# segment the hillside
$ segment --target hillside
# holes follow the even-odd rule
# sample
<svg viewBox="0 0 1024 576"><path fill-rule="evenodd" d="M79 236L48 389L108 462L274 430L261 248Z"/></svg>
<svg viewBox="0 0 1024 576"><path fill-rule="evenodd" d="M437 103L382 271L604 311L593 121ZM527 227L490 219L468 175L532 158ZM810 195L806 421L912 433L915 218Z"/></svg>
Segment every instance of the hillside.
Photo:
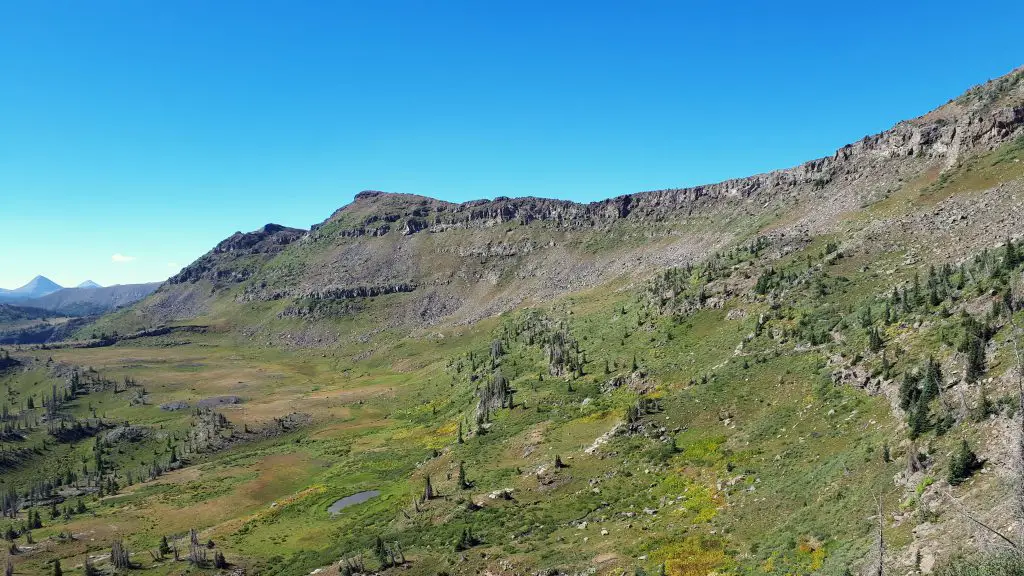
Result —
<svg viewBox="0 0 1024 576"><path fill-rule="evenodd" d="M105 315L59 346L6 348L0 381L8 390L0 455L5 521L18 552L8 555L19 574L48 574L58 558L66 571L131 564L137 574L574 574L876 574L880 556L885 574L941 573L992 549L993 530L1017 540L1019 381L1024 262L1024 68L923 115L801 166L705 186L637 193L590 204L526 197L451 203L414 195L367 191L308 231L276 225L230 236L134 306Z"/></svg>
<svg viewBox="0 0 1024 576"><path fill-rule="evenodd" d="M919 180L945 174L1022 133L1020 71L971 91L939 109L837 150L835 154L789 169L700 187L639 193L588 204L533 198L505 198L456 204L411 195L365 192L307 233L272 225L250 234L236 233L164 286L138 313L149 324L204 315L226 290L240 301L259 303L280 313L300 313L308 300L331 299L331 294L402 293L389 317L391 326L471 322L532 302L540 302L620 278L642 276L670 266L699 261L715 251L758 233L819 235L841 231L844 219L873 204L878 230L893 222L881 211L895 203ZM1006 220L1001 194L992 206L950 206L1000 228L992 232L1003 237L1013 223ZM935 241L952 238L927 219L900 223L909 242L920 232L932 237L919 247L936 246ZM959 239L951 244L962 253L982 247L979 239ZM274 307L286 302L299 312Z"/></svg>
<svg viewBox="0 0 1024 576"><path fill-rule="evenodd" d="M21 301L22 305L39 308L70 316L85 316L101 314L132 304L143 299L157 289L161 283L145 283L108 286L62 288L46 295Z"/></svg>

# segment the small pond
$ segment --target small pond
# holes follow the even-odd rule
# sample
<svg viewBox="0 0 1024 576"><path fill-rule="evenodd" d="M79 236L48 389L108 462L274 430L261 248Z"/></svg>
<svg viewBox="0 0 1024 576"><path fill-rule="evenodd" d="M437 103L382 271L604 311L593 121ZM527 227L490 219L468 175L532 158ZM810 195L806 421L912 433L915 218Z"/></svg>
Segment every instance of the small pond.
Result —
<svg viewBox="0 0 1024 576"><path fill-rule="evenodd" d="M380 495L380 490L369 490L350 495L335 501L328 509L329 514L336 515L346 508L366 501Z"/></svg>

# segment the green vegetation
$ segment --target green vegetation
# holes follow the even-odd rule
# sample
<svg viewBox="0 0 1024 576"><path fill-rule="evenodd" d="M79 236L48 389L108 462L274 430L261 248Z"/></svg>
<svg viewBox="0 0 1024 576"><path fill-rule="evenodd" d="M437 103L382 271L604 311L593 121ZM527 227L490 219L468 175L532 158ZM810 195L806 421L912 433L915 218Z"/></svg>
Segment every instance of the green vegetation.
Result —
<svg viewBox="0 0 1024 576"><path fill-rule="evenodd" d="M884 214L902 223L933 214L934 207L1018 176L1019 142L1011 142L928 180L926 172L888 189L892 194L830 228L796 225L805 207L776 203L763 215L740 203L723 210L664 220L619 219L597 226L564 214L537 223L500 212L473 216L488 224L470 228L453 207L432 214L449 228L425 233L429 201L410 198L368 200L341 211L303 238L231 237L247 249L214 251L149 300L80 329L76 345L0 349L0 525L19 573L213 574L237 566L252 574L305 575L319 568L348 576L380 571L416 575L484 573L719 574L842 574L870 567L879 538L901 569L896 553L934 545L916 525L957 526L949 497L980 507L1000 497L992 474L976 474L983 462L1006 462L997 438L1016 414L1015 323L1024 313L1017 282L1024 270L1019 240L971 236L962 258L946 259L910 237L880 238L869 219ZM939 575L1014 574L1016 559L939 559ZM430 274L338 288L336 279L390 271L400 252ZM666 254L651 277L605 270L640 249ZM536 276L575 258L595 279L564 291L547 290L561 275ZM317 290L298 292L303 282L326 279ZM692 257L684 249L699 241L706 251Z"/></svg>

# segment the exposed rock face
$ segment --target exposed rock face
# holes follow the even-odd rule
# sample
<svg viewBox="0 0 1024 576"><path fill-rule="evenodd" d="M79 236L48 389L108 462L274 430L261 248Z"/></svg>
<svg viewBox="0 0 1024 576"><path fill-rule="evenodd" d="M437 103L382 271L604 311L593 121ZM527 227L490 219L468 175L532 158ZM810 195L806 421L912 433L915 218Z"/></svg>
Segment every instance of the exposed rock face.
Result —
<svg viewBox="0 0 1024 576"><path fill-rule="evenodd" d="M241 397L228 395L226 396L219 396L201 399L196 404L197 407L203 409L210 409L218 407L233 405L242 403Z"/></svg>
<svg viewBox="0 0 1024 576"><path fill-rule="evenodd" d="M300 229L290 228L275 224L268 224L256 231L247 233L237 232L217 245L212 252L218 254L232 252L267 253L278 251L284 246L301 237L307 231Z"/></svg>
<svg viewBox="0 0 1024 576"><path fill-rule="evenodd" d="M258 230L247 233L237 232L221 242L212 250L168 280L169 284L195 283L202 278L214 282L240 282L249 277L255 267L251 266L238 266L245 257L263 257L264 260L278 253L288 245L305 235L305 230L285 227L277 224L267 224Z"/></svg>
<svg viewBox="0 0 1024 576"><path fill-rule="evenodd" d="M152 434L150 428L144 426L128 425L124 425L111 429L104 437L104 441L109 445L125 442L137 442L147 438Z"/></svg>
<svg viewBox="0 0 1024 576"><path fill-rule="evenodd" d="M731 243L739 235L767 234L789 239L833 232L844 214L889 196L920 176L948 168L1024 135L1024 69L970 91L933 112L843 147L831 155L792 168L700 186L637 193L586 204L532 197L510 198L453 203L415 195L365 191L308 232L272 225L248 234L236 233L185 269L136 310L147 323L172 321L204 314L220 290L242 287L233 295L238 304L294 299L289 306L275 312L278 318L301 317L313 321L330 316L349 315L364 309L360 299L387 297L388 313L380 320L388 326L428 325L440 322L466 323L533 301L543 301L619 278L644 278L654 271L699 260Z"/></svg>
<svg viewBox="0 0 1024 576"><path fill-rule="evenodd" d="M619 219L631 218L649 222L687 215L723 201L762 198L768 201L794 193L816 192L839 180L848 180L878 171L882 163L897 164L903 161L940 160L946 166L953 165L965 153L988 150L1003 142L1024 134L1024 73L1023 69L970 91L960 98L920 118L899 123L891 129L842 147L831 156L810 161L797 167L700 186L637 193L586 204L532 197L479 200L456 204L414 195L367 191L357 194L352 205L341 208L327 222L335 221L358 205L373 205L380 211L345 232L351 236L387 234L375 223L402 221L401 234L408 235L424 230L441 231L455 227L483 227L504 222L518 222L524 225L539 221L566 227L601 227Z"/></svg>
<svg viewBox="0 0 1024 576"><path fill-rule="evenodd" d="M363 286L348 288L336 287L332 287L310 293L308 297L315 299L342 299L365 298L397 293L408 292L415 290L415 286L407 283L400 283L400 284L377 286Z"/></svg>

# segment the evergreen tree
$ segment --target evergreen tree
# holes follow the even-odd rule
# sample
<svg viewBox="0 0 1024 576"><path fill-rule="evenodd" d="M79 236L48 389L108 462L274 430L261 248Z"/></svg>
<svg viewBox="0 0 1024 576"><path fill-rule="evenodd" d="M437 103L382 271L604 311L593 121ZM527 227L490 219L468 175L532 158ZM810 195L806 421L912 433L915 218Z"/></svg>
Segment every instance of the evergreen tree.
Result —
<svg viewBox="0 0 1024 576"><path fill-rule="evenodd" d="M926 363L921 399L922 403L926 403L939 396L942 378L941 366L933 357L929 357Z"/></svg>
<svg viewBox="0 0 1024 576"><path fill-rule="evenodd" d="M974 336L970 336L969 341L966 358L965 379L969 382L977 382L983 375L985 371L985 345L981 338Z"/></svg>
<svg viewBox="0 0 1024 576"><path fill-rule="evenodd" d="M867 329L873 325L873 318L871 308L870 306L866 306L862 311L860 319L861 327Z"/></svg>
<svg viewBox="0 0 1024 576"><path fill-rule="evenodd" d="M987 395L986 389L984 385L979 385L979 395L977 404L974 410L974 420L977 422L982 422L992 413L993 407L991 402Z"/></svg>
<svg viewBox="0 0 1024 576"><path fill-rule="evenodd" d="M63 576L63 573L60 561L59 559L55 559L53 562L52 576Z"/></svg>
<svg viewBox="0 0 1024 576"><path fill-rule="evenodd" d="M1005 246L1003 263L1004 267L1007 271L1012 270L1018 265L1020 260L1012 239L1008 237Z"/></svg>
<svg viewBox="0 0 1024 576"><path fill-rule="evenodd" d="M931 426L928 416L928 409L926 404L921 403L919 398L918 404L908 413L908 424L910 428L910 439L916 439Z"/></svg>
<svg viewBox="0 0 1024 576"><path fill-rule="evenodd" d="M161 557L163 557L171 553L171 549L166 536L162 536L159 545L159 553Z"/></svg>
<svg viewBox="0 0 1024 576"><path fill-rule="evenodd" d="M381 569L385 569L391 566L390 556L384 543L381 537L377 536L374 549L374 553L380 565Z"/></svg>
<svg viewBox="0 0 1024 576"><path fill-rule="evenodd" d="M960 446L954 453L950 462L948 473L948 480L949 484L955 486L961 484L972 475L979 463L976 455L971 449L966 439L963 439Z"/></svg>
<svg viewBox="0 0 1024 576"><path fill-rule="evenodd" d="M464 464L461 460L459 464L458 475L458 482L460 489L466 490L471 487L471 483L467 479Z"/></svg>
<svg viewBox="0 0 1024 576"><path fill-rule="evenodd" d="M900 396L900 408L905 411L909 410L912 406L916 404L920 395L920 390L918 386L919 380L918 376L911 371L907 370L904 374L903 381L902 379L899 392Z"/></svg>
<svg viewBox="0 0 1024 576"><path fill-rule="evenodd" d="M882 349L883 345L883 340L877 327L873 327L868 330L869 348L871 352L877 352Z"/></svg>
<svg viewBox="0 0 1024 576"><path fill-rule="evenodd" d="M455 551L463 551L473 547L478 543L478 540L474 537L470 528L466 527L456 541L455 546Z"/></svg>

